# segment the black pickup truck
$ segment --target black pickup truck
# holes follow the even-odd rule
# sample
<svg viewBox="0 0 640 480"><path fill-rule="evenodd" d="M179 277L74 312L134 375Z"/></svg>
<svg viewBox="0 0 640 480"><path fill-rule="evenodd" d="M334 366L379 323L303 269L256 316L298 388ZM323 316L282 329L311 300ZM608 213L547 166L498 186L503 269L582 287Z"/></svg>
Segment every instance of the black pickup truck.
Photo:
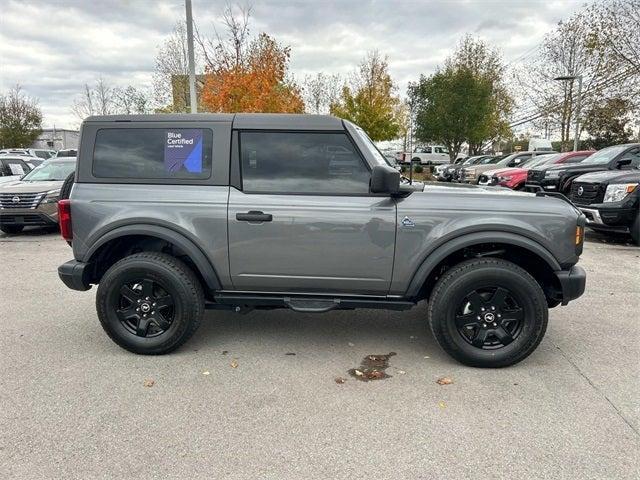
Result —
<svg viewBox="0 0 640 480"><path fill-rule="evenodd" d="M579 176L573 181L570 194L570 199L585 215L587 219L587 226L597 231L607 231L626 232L630 233L635 244L640 246L640 215L639 211L640 197L640 169L621 171L604 171L591 173Z"/></svg>
<svg viewBox="0 0 640 480"><path fill-rule="evenodd" d="M529 170L526 183L525 189L529 191L537 191L541 188L546 191L557 192L569 195L571 191L571 184L574 179L583 174L592 172L636 168L640 165L640 143L615 145L600 150L579 163L571 163L556 165L543 166Z"/></svg>

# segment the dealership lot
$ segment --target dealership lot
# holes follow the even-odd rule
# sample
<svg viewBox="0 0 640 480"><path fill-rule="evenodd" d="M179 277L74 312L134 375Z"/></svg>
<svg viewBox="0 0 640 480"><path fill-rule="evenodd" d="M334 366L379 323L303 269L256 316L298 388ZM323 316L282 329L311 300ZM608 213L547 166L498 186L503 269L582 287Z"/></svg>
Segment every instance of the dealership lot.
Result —
<svg viewBox="0 0 640 480"><path fill-rule="evenodd" d="M638 333L640 249L630 245L627 236L611 237L590 234L580 263L589 273L585 295L566 307L551 310L548 333L540 347L524 362L503 370L479 370L458 365L438 348L425 325L425 305L406 312L362 310L306 315L286 311L254 312L245 315L211 312L194 338L174 354L158 357L135 356L119 348L102 332L94 308L95 289L82 293L69 290L57 279L56 266L71 258L71 251L57 234L33 229L20 236L0 236L1 275L0 286L0 478L84 478L109 477L180 478L540 478L636 478L640 465L640 347ZM363 383L347 375L366 355L396 353L390 358L389 379ZM444 376L452 378L452 385L437 385L436 380ZM336 376L348 379L343 385L335 382Z"/></svg>

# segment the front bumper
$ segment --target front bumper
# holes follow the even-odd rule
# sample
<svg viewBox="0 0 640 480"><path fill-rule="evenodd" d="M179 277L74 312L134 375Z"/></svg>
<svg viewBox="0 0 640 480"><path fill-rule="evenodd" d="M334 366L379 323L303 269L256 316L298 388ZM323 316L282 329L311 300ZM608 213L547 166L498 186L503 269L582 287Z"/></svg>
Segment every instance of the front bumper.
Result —
<svg viewBox="0 0 640 480"><path fill-rule="evenodd" d="M586 272L582 267L575 265L568 270L555 271L555 274L561 286L561 296L560 300L562 305L566 305L570 301L580 297L584 292L586 284Z"/></svg>
<svg viewBox="0 0 640 480"><path fill-rule="evenodd" d="M60 278L67 287L74 290L85 291L91 289L90 279L92 278L93 266L91 263L80 262L76 260L72 260L63 264L58 267L58 274Z"/></svg>
<svg viewBox="0 0 640 480"><path fill-rule="evenodd" d="M18 208L0 208L0 223L4 225L41 226L53 226L58 224L58 219L57 204L52 202L50 203L41 203L36 207L26 208L22 207Z"/></svg>

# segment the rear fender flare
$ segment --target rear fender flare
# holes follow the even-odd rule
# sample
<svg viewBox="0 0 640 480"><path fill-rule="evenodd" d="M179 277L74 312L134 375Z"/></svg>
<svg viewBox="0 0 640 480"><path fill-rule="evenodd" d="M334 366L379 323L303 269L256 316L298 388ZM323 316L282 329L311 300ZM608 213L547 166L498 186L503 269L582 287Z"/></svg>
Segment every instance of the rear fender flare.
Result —
<svg viewBox="0 0 640 480"><path fill-rule="evenodd" d="M135 235L153 237L169 242L182 250L191 259L206 283L207 287L212 291L221 290L222 287L217 274L212 264L199 247L192 241L180 233L166 227L156 225L144 224L136 224L117 227L101 236L87 251L82 260L86 262L90 262L92 257L102 246L115 239L126 236Z"/></svg>

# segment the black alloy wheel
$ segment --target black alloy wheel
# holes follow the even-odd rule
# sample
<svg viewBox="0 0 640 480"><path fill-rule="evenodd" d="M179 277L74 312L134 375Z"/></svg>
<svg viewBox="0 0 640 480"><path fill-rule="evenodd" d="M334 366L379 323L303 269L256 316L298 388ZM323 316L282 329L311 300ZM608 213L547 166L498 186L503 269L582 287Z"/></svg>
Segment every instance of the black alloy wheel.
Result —
<svg viewBox="0 0 640 480"><path fill-rule="evenodd" d="M516 300L514 293L504 287L489 287L471 291L467 294L459 307L455 318L456 326L462 338L475 347L488 350L505 347L514 341L521 332L524 319L524 310Z"/></svg>
<svg viewBox="0 0 640 480"><path fill-rule="evenodd" d="M174 310L174 299L159 283L147 278L125 283L121 286L116 311L122 325L132 333L140 337L154 337L160 335L169 329L173 320Z"/></svg>

